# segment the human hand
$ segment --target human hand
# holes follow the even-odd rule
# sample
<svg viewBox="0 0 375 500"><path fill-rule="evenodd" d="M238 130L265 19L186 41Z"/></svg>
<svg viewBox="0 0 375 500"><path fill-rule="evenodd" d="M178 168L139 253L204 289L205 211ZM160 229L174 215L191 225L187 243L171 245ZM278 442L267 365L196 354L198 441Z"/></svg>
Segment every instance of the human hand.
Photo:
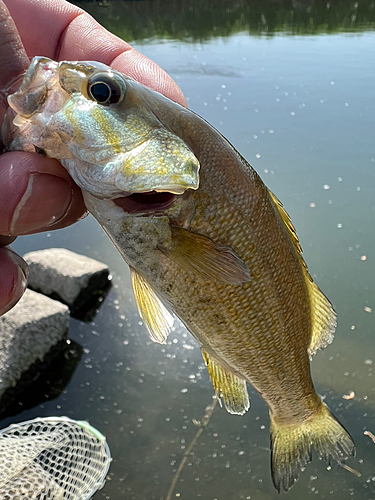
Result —
<svg viewBox="0 0 375 500"><path fill-rule="evenodd" d="M0 39L2 43L0 58L0 125L7 108L6 96L16 90L15 85L28 66L31 57L38 55L56 60L95 60L106 64L182 104L186 102L180 89L163 70L128 44L106 30L84 11L63 0L0 0ZM12 308L23 294L27 283L27 264L5 245L11 243L15 236L62 228L72 224L84 215L85 209L81 192L58 161L35 154L23 152L11 152L0 155L0 236L0 259L0 315Z"/></svg>

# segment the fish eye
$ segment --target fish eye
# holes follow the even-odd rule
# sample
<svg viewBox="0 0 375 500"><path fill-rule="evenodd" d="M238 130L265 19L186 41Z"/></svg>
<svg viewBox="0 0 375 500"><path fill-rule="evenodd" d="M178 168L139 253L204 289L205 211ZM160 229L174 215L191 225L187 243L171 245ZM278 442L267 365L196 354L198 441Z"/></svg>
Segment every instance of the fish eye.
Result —
<svg viewBox="0 0 375 500"><path fill-rule="evenodd" d="M107 74L98 74L89 80L88 85L88 94L90 98L98 103L103 105L114 104L118 103L123 98L125 91L125 86L123 82L122 86L119 81L115 78Z"/></svg>

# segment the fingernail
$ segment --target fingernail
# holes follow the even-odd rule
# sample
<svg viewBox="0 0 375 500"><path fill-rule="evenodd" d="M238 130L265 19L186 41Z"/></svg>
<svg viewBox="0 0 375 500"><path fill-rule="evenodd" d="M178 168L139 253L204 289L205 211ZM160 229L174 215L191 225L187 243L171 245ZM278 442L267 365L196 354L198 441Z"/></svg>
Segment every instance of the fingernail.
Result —
<svg viewBox="0 0 375 500"><path fill-rule="evenodd" d="M28 268L26 263L20 256L15 253L9 248L7 248L7 253L8 259L12 260L16 267L16 272L13 279L13 286L10 295L10 299L8 303L4 304L0 311L0 316L8 312L11 308L15 306L20 299L24 293L27 287L28 278L29 274Z"/></svg>
<svg viewBox="0 0 375 500"><path fill-rule="evenodd" d="M27 187L23 196L16 208L13 215L10 227L10 231L12 235L28 234L40 230L46 230L64 218L72 202L73 192L69 182L63 178L47 174L34 173L30 175Z"/></svg>

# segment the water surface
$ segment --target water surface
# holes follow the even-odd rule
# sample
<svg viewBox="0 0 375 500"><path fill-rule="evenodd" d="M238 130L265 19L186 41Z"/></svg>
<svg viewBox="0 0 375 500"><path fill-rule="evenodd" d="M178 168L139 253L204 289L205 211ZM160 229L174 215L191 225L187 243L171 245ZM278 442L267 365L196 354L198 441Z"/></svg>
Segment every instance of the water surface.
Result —
<svg viewBox="0 0 375 500"><path fill-rule="evenodd" d="M375 394L373 373L375 365L375 143L375 64L374 2L253 2L214 2L149 2L79 3L86 9L170 73L184 91L190 108L205 118L229 139L283 202L296 227L310 271L338 312L338 327L334 343L314 357L312 367L315 387L357 442L357 456L347 463L362 474L360 478L334 464L331 470L315 456L287 497L291 500L313 498L339 500L353 499L364 500L375 499L375 445L363 431L375 431ZM20 253L59 245L109 263L115 284L95 319L90 324L72 320L69 337L83 347L82 358L64 391L58 397L23 411L21 398L18 415L2 420L1 425L42 415L62 415L88 420L106 435L114 458L108 483L95 497L113 500L164 500L182 457L198 429L195 423L203 418L206 406L212 401L213 390L197 344L181 325L177 325L166 346L153 345L140 321L132 294L128 269L98 225L91 217L65 230L20 238L12 245ZM273 500L279 498L270 481L269 426L266 405L250 386L252 408L241 418L217 407L185 466L171 498L215 500ZM354 391L354 399L342 398Z"/></svg>

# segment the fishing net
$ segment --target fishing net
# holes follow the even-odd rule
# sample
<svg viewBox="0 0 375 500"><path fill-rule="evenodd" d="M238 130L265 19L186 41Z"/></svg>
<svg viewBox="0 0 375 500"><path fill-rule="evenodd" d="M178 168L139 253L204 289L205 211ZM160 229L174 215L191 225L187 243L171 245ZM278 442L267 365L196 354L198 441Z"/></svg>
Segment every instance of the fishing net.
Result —
<svg viewBox="0 0 375 500"><path fill-rule="evenodd" d="M109 449L104 436L86 422L74 421L65 417L54 417L50 418L41 418L13 425L0 431L0 500L88 500L99 489L104 485L111 459Z"/></svg>

